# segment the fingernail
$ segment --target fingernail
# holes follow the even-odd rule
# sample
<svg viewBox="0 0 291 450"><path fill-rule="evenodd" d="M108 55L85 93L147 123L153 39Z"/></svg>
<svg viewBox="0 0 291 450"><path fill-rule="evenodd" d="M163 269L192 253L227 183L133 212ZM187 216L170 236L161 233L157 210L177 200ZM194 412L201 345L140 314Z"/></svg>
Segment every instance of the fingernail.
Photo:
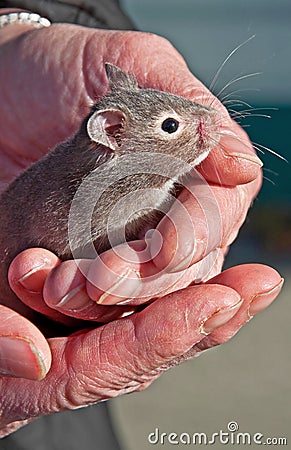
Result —
<svg viewBox="0 0 291 450"><path fill-rule="evenodd" d="M209 318L201 325L201 333L206 334L208 334L226 323L236 314L238 310L241 306L243 302L242 298L238 303L227 308L222 309L215 313Z"/></svg>
<svg viewBox="0 0 291 450"><path fill-rule="evenodd" d="M63 296L56 304L56 307L76 312L76 311L80 311L85 307L87 307L89 302L91 302L91 301L86 291L86 283L82 283L82 284L76 287Z"/></svg>
<svg viewBox="0 0 291 450"><path fill-rule="evenodd" d="M261 293L258 294L254 296L249 306L248 311L248 316L252 316L260 312L269 306L273 301L276 295L282 287L285 279L281 279L281 282L271 290L267 292Z"/></svg>
<svg viewBox="0 0 291 450"><path fill-rule="evenodd" d="M246 160L255 164L262 168L263 162L259 159L255 153L250 153L250 147L242 142L240 138L230 132L228 136L224 135L223 140L223 145L221 148L224 154L228 157L240 158ZM224 149L227 148L227 151Z"/></svg>
<svg viewBox="0 0 291 450"><path fill-rule="evenodd" d="M25 289L32 293L38 293L42 291L43 285L43 281L41 277L32 277L35 273L45 268L50 261L49 260L45 258L44 260L29 271L20 278L18 279L18 283L22 285Z"/></svg>
<svg viewBox="0 0 291 450"><path fill-rule="evenodd" d="M239 158L248 161L249 161L261 167L263 166L263 162L256 156L254 155L235 152L228 154L226 155L230 157Z"/></svg>
<svg viewBox="0 0 291 450"><path fill-rule="evenodd" d="M201 239L201 242L194 238L194 236L191 236L191 238L187 240L187 248L184 241L180 244L184 246L183 251L185 251L186 255L185 257L181 259L178 263L174 261L171 261L165 269L167 273L175 273L180 272L187 269L191 264L194 258L194 256L200 255L202 252L204 248L204 241L203 243Z"/></svg>
<svg viewBox="0 0 291 450"><path fill-rule="evenodd" d="M228 153L224 152L225 155L232 158L238 158L246 160L244 161L249 161L259 166L259 167L263 167L263 163L256 155L252 155L248 153L244 153L234 152Z"/></svg>
<svg viewBox="0 0 291 450"><path fill-rule="evenodd" d="M0 336L0 375L24 378L32 380L39 380L43 378L46 372L44 362L32 343L22 338L7 336Z"/></svg>
<svg viewBox="0 0 291 450"><path fill-rule="evenodd" d="M171 266L171 262L167 268L166 266L166 272L169 273L173 273L180 272L188 268L193 260L196 249L195 240L194 243L191 253L185 258L176 265Z"/></svg>
<svg viewBox="0 0 291 450"><path fill-rule="evenodd" d="M121 275L118 275L118 279L116 283L111 287L107 289L99 298L97 302L99 304L105 305L116 304L126 304L131 298L135 296L140 292L142 285L140 276L138 272L130 269Z"/></svg>

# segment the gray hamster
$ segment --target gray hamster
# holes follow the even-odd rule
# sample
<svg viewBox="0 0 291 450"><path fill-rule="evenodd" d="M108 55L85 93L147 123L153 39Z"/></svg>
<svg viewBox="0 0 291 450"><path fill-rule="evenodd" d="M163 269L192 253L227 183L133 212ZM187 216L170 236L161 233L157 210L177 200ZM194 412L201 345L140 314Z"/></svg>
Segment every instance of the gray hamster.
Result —
<svg viewBox="0 0 291 450"><path fill-rule="evenodd" d="M92 109L90 114L83 122L79 130L72 138L58 145L49 153L29 168L10 184L0 197L1 222L0 227L0 278L2 285L7 283L7 270L12 259L22 250L31 247L44 247L54 252L62 259L72 258L72 246L82 257L91 256L85 252L88 245L87 220L88 205L85 198L87 192L92 213L90 225L91 239L97 251L101 252L118 243L121 235L119 228L125 226L124 238L132 240L142 236L143 230L156 226L164 211L170 207L177 183L186 175L185 171L201 162L219 141L219 117L215 110L198 104L184 98L168 93L151 89L140 89L135 78L114 65L106 63L105 67L110 90ZM79 202L76 217L78 229L71 241L68 236L68 222L72 202L81 186L91 174L90 182ZM115 209L111 225L113 239L108 241L107 221L117 202L124 206ZM119 176L119 164L127 155L132 162L123 175ZM98 198L97 204L92 206L95 194ZM101 177L103 192L98 191ZM126 196L131 207L127 210ZM174 166L180 159L184 164ZM176 174L169 178L167 173ZM140 167L148 167L144 172ZM173 166L168 170L173 159Z"/></svg>

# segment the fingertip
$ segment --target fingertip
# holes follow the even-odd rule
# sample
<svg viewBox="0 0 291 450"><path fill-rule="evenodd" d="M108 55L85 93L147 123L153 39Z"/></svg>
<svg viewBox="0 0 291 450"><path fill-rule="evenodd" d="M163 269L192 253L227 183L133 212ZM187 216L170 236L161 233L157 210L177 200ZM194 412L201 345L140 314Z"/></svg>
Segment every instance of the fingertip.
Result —
<svg viewBox="0 0 291 450"><path fill-rule="evenodd" d="M24 337L0 336L0 350L1 354L0 363L0 376L7 376L17 378L24 378L29 380L38 381L43 380L50 369L51 361L50 353L46 352L46 355L39 351L31 341Z"/></svg>
<svg viewBox="0 0 291 450"><path fill-rule="evenodd" d="M55 308L64 312L69 308L72 308L72 301L80 301L80 296L82 293L82 302L85 303L89 300L85 292L86 278L92 260L69 260L63 262L55 267L50 273L47 278L44 285L43 294L44 300L47 305L52 308ZM79 298L75 300L74 296ZM76 309L77 305L75 305Z"/></svg>
<svg viewBox="0 0 291 450"><path fill-rule="evenodd" d="M131 246L127 244L121 245L104 253L94 260L91 265L88 273L87 286L87 291L91 299L102 305L112 305L117 304L130 303L130 299L136 296L141 291L142 285L140 270L140 265L143 261L145 254L144 243L139 241Z"/></svg>
<svg viewBox="0 0 291 450"><path fill-rule="evenodd" d="M159 269L169 273L175 273L183 271L204 258L216 248L220 245L222 233L221 215L215 194L211 188L200 175L193 174L176 200L168 213L157 226L157 233L154 233L150 243L150 250L153 257L153 262Z"/></svg>
<svg viewBox="0 0 291 450"><path fill-rule="evenodd" d="M220 285L229 287L237 291L243 300L243 304L238 312L229 322L213 332L198 344L199 351L224 343L237 333L239 329L249 321L252 316L262 311L272 303L278 295L282 287L283 281L279 273L271 267L260 264L246 264L234 267L226 270L205 283L209 285L219 283Z"/></svg>
<svg viewBox="0 0 291 450"><path fill-rule="evenodd" d="M32 380L40 380L44 378L50 369L52 359L49 344L43 335L37 327L19 314L12 310L0 304L0 315L1 319L0 328L0 375L25 378Z"/></svg>
<svg viewBox="0 0 291 450"><path fill-rule="evenodd" d="M10 287L23 303L33 310L41 313L54 320L69 324L71 322L65 316L47 306L43 298L43 291L48 277L53 270L60 265L61 261L56 255L46 249L38 248L32 248L24 251L17 255L12 262L9 268L8 277Z"/></svg>
<svg viewBox="0 0 291 450"><path fill-rule="evenodd" d="M199 169L208 181L219 185L234 186L248 183L253 181L260 177L262 164L261 164L259 159L253 154L244 154L239 147L236 151L232 151L221 144L220 147L216 147L202 163L200 164Z"/></svg>
<svg viewBox="0 0 291 450"><path fill-rule="evenodd" d="M244 296L251 297L260 293L265 294L273 291L276 286L281 286L282 282L282 278L278 271L271 267L266 265L253 263L255 264L244 264L230 268L226 270L207 282L209 284L218 283L227 286L232 287L238 291L244 293Z"/></svg>
<svg viewBox="0 0 291 450"><path fill-rule="evenodd" d="M248 308L248 313L249 317L251 317L267 308L275 299L280 292L284 283L284 279L282 277L277 284L272 288L254 295L254 296L251 300L250 304Z"/></svg>
<svg viewBox="0 0 291 450"><path fill-rule="evenodd" d="M155 255L153 258L153 263L160 273L178 273L190 267L196 260L196 256L199 252L197 249L197 244L194 235L184 230L180 233L173 229L176 228L171 224L167 224L164 222L161 226L160 230L163 235L163 243L158 253L156 250L157 243L154 237L150 244L151 252Z"/></svg>
<svg viewBox="0 0 291 450"><path fill-rule="evenodd" d="M41 292L43 288L46 279L50 271L60 263L60 259L54 254L46 249L38 248L32 248L23 251L14 258L9 268L8 275L9 284L16 293L20 293L19 291Z"/></svg>
<svg viewBox="0 0 291 450"><path fill-rule="evenodd" d="M212 150L207 158L203 161L199 167L199 171L206 177L208 181L221 185L232 186L249 183L261 177L261 169L263 165L262 161L259 159L247 134L236 121L228 118L224 122L220 132L221 136L219 144Z"/></svg>

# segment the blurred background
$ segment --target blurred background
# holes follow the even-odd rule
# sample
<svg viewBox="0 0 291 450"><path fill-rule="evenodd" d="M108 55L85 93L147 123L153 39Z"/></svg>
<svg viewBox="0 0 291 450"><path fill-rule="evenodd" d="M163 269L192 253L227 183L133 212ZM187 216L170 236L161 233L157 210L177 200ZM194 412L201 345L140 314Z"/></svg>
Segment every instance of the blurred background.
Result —
<svg viewBox="0 0 291 450"><path fill-rule="evenodd" d="M291 264L291 183L290 164L265 150L259 155L264 163L264 185L250 213L237 241L233 246L226 261L226 267L245 262L262 262L277 268L285 279L285 287L277 302L262 314L256 317L230 342L203 355L197 360L188 362L168 372L144 392L121 397L110 402L111 415L124 450L148 449L154 446L147 441L147 436L157 428L162 433L202 432L211 434L220 430L227 431L227 422L236 421L241 432L260 433L266 437L287 437L291 446L291 386L290 379L291 367L289 343L291 337L290 284ZM183 55L194 74L209 87L220 66L233 49L249 38L255 36L231 57L219 75L214 91L217 95L223 88L220 98L240 89L226 99L241 100L258 109L241 121L253 142L269 148L291 161L290 139L291 115L291 0L122 0L123 8L140 30L153 32L168 38ZM157 443L156 448L170 449L174 445ZM249 76L224 88L230 81L245 75ZM238 111L248 109L248 106L228 105ZM226 448L221 444L214 444L214 448ZM259 117L260 113L272 118ZM250 76L258 71L262 74Z"/></svg>

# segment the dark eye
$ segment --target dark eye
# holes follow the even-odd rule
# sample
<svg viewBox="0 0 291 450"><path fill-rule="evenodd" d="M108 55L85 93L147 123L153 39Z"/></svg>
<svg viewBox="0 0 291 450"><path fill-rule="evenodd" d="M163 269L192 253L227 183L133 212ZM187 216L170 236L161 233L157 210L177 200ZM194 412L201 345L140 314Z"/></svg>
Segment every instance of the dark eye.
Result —
<svg viewBox="0 0 291 450"><path fill-rule="evenodd" d="M162 124L162 130L168 133L172 133L176 132L179 126L179 122L176 120L172 118L166 118Z"/></svg>

